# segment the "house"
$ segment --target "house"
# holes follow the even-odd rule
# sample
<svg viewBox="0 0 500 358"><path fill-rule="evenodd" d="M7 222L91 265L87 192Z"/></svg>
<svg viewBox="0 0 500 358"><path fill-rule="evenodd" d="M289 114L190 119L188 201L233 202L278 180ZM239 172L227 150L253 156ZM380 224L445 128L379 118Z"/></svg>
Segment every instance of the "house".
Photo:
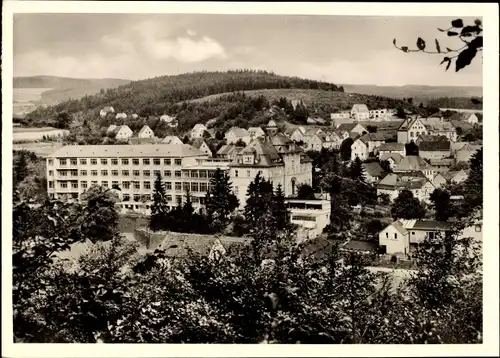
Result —
<svg viewBox="0 0 500 358"><path fill-rule="evenodd" d="M100 110L100 117L104 117L109 113L114 113L115 111L113 107L109 106L105 107Z"/></svg>
<svg viewBox="0 0 500 358"><path fill-rule="evenodd" d="M268 123L266 127L266 130L267 134L271 136L277 134L279 130L279 129L276 123L272 118Z"/></svg>
<svg viewBox="0 0 500 358"><path fill-rule="evenodd" d="M419 117L415 117L413 118L408 118L403 121L397 130L397 142L404 144L409 143L413 140L415 142L420 135L424 134L428 134L428 130L427 127Z"/></svg>
<svg viewBox="0 0 500 358"><path fill-rule="evenodd" d="M357 120L358 121L368 120L370 116L370 114L368 108L365 104L354 104L351 110L351 117Z"/></svg>
<svg viewBox="0 0 500 358"><path fill-rule="evenodd" d="M199 138L203 138L205 131L207 131L207 127L204 124L198 123L192 129L190 133L190 138L192 139Z"/></svg>
<svg viewBox="0 0 500 358"><path fill-rule="evenodd" d="M369 156L371 152L372 154L376 148L383 144L385 139L383 135L379 133L368 133L359 137L353 141L351 148L351 161L358 157L362 160L366 160Z"/></svg>
<svg viewBox="0 0 500 358"><path fill-rule="evenodd" d="M422 142L428 142L443 141L447 141L449 140L445 137L441 136L437 136L429 134L421 134L417 139L415 142L416 143L418 147Z"/></svg>
<svg viewBox="0 0 500 358"><path fill-rule="evenodd" d="M168 126L174 128L178 126L178 122L175 116L170 116L165 114L160 117L160 121L167 123Z"/></svg>
<svg viewBox="0 0 500 358"><path fill-rule="evenodd" d="M349 138L349 132L348 132L345 130L340 130L336 129L335 132L339 138L340 138L341 142L346 139Z"/></svg>
<svg viewBox="0 0 500 358"><path fill-rule="evenodd" d="M263 137L265 136L265 132L259 127L251 127L248 129L248 133L250 134L251 139L257 138L259 137Z"/></svg>
<svg viewBox="0 0 500 358"><path fill-rule="evenodd" d="M428 159L429 163L436 173L439 172L447 172L450 168L456 164L454 158L437 158L435 159Z"/></svg>
<svg viewBox="0 0 500 358"><path fill-rule="evenodd" d="M418 145L419 149L419 154L422 158L430 160L431 159L440 159L449 157L451 154L451 148L449 140L436 140L434 141L423 141Z"/></svg>
<svg viewBox="0 0 500 358"><path fill-rule="evenodd" d="M441 188L447 184L448 182L447 178L443 175L445 173L443 172L438 172L434 177L432 180L432 184L437 188Z"/></svg>
<svg viewBox="0 0 500 358"><path fill-rule="evenodd" d="M340 136L336 131L328 131L323 134L325 139L323 146L325 148L340 148L340 146L343 140Z"/></svg>
<svg viewBox="0 0 500 358"><path fill-rule="evenodd" d="M228 144L233 144L241 140L242 141L246 144L248 145L252 139L249 133L246 129L238 127L231 127L225 134L225 138Z"/></svg>
<svg viewBox="0 0 500 358"><path fill-rule="evenodd" d="M324 133L317 133L319 134L314 134L304 135L303 138L303 145L304 149L309 150L320 151L323 147L323 145L325 141L325 137Z"/></svg>
<svg viewBox="0 0 500 358"><path fill-rule="evenodd" d="M364 168L365 178L366 182L371 183L375 183L377 182L384 177L386 173L385 172L378 162L372 162L370 163L363 163L362 166Z"/></svg>
<svg viewBox="0 0 500 358"><path fill-rule="evenodd" d="M117 127L116 125L112 124L107 128L107 129L106 133L110 133L116 129Z"/></svg>
<svg viewBox="0 0 500 358"><path fill-rule="evenodd" d="M448 181L452 182L453 183L460 183L466 180L468 176L468 172L467 171L462 169L463 170L455 171L450 171L442 173L443 177Z"/></svg>
<svg viewBox="0 0 500 358"><path fill-rule="evenodd" d="M115 117L117 119L125 119L127 118L127 114L122 112L123 113L117 113Z"/></svg>
<svg viewBox="0 0 500 358"><path fill-rule="evenodd" d="M463 147L456 151L455 150L454 156L456 163L463 162L464 162L468 163L472 157L481 147L480 145L477 145L466 143Z"/></svg>
<svg viewBox="0 0 500 358"><path fill-rule="evenodd" d="M423 159L419 156L405 156L393 169L394 173L403 173L418 172L422 172L430 181L434 177L435 173L434 169Z"/></svg>
<svg viewBox="0 0 500 358"><path fill-rule="evenodd" d="M114 138L118 140L126 140L133 136L133 131L126 125L116 126L112 125L107 129L107 134Z"/></svg>
<svg viewBox="0 0 500 358"><path fill-rule="evenodd" d="M422 119L422 122L425 126L427 130L427 134L438 136L442 136L446 137L449 141L453 141L453 142L457 140L457 132L454 126L449 122L442 120L444 119L430 118Z"/></svg>
<svg viewBox="0 0 500 358"><path fill-rule="evenodd" d="M378 155L380 157L384 156L388 154L398 153L402 157L406 155L405 147L403 143L394 142L391 142L387 143L383 143L378 146L375 151Z"/></svg>
<svg viewBox="0 0 500 358"><path fill-rule="evenodd" d="M408 190L412 193L414 197L422 201L428 201L431 193L434 191L435 187L431 181L420 172L416 172L412 173L392 173L387 175L376 184L377 194L379 196L386 194L388 195L391 201L397 198L397 197L402 190Z"/></svg>
<svg viewBox="0 0 500 358"><path fill-rule="evenodd" d="M361 135L365 133L368 133L368 131L365 127L360 124L355 122L356 123L349 123L341 124L341 125L337 127L337 131L346 131L350 136L353 132L354 133L358 135Z"/></svg>
<svg viewBox="0 0 500 358"><path fill-rule="evenodd" d="M134 119L140 118L139 117L139 115L135 113L130 116Z"/></svg>
<svg viewBox="0 0 500 358"><path fill-rule="evenodd" d="M210 148L206 142L203 138L197 138L192 141L191 145L199 150L204 153L211 157L212 157L212 152Z"/></svg>
<svg viewBox="0 0 500 358"><path fill-rule="evenodd" d="M141 128L141 129L138 134L138 138L154 138L155 136L153 131L149 126L145 125Z"/></svg>
<svg viewBox="0 0 500 358"><path fill-rule="evenodd" d="M290 222L299 226L299 230L301 238L310 239L314 238L323 233L324 228L330 223L330 218L331 204L330 200L320 199L311 199L307 200L292 198L287 198L285 201L285 205L290 214Z"/></svg>
<svg viewBox="0 0 500 358"><path fill-rule="evenodd" d="M216 152L215 157L217 158L231 160L231 161L235 159L237 153L241 149L233 145L229 144L230 145L224 145Z"/></svg>
<svg viewBox="0 0 500 358"><path fill-rule="evenodd" d="M379 157L380 161L388 161L391 169L392 169L397 165L400 163L404 156L403 157L400 153L394 152L396 153L385 153L380 155Z"/></svg>
<svg viewBox="0 0 500 358"><path fill-rule="evenodd" d="M337 128L343 124L348 124L355 123L356 121L355 119L351 118L350 119L350 114L348 111L348 117L343 118L345 117L340 118L332 119L332 127L333 125L336 129Z"/></svg>
<svg viewBox="0 0 500 358"><path fill-rule="evenodd" d="M475 113L469 112L458 112L454 114L449 118L450 123L451 122L455 121L460 122L466 122L472 125L479 123L479 119L477 115Z"/></svg>
<svg viewBox="0 0 500 358"><path fill-rule="evenodd" d="M290 137L293 141L298 142L303 142L304 140L304 135L306 134L306 130L302 127L298 126L300 127L295 127L292 131Z"/></svg>
<svg viewBox="0 0 500 358"><path fill-rule="evenodd" d="M175 136L166 136L161 142L161 143L168 144L183 144L182 140L179 137Z"/></svg>
<svg viewBox="0 0 500 358"><path fill-rule="evenodd" d="M340 111L338 112L329 114L332 121L335 121L341 119L350 119L351 115L351 112L349 111Z"/></svg>
<svg viewBox="0 0 500 358"><path fill-rule="evenodd" d="M380 119L381 119L387 116L387 109L378 109L374 110L369 110L369 117L375 120Z"/></svg>
<svg viewBox="0 0 500 358"><path fill-rule="evenodd" d="M398 220L390 224L379 233L379 244L384 252L388 254L402 254L407 255L411 253L422 243L428 238L433 239L439 235L445 235L446 233L451 231L451 225L446 222L431 220L414 220Z"/></svg>

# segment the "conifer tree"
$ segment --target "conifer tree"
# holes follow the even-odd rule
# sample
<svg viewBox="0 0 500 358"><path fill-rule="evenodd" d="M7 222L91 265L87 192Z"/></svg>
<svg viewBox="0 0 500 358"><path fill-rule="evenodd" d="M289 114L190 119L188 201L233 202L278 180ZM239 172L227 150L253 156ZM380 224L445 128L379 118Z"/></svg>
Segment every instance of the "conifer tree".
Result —
<svg viewBox="0 0 500 358"><path fill-rule="evenodd" d="M287 208L285 204L285 197L280 183L277 187L273 197L272 210L272 215L276 222L276 229L281 230L287 228L290 222L289 210Z"/></svg>
<svg viewBox="0 0 500 358"><path fill-rule="evenodd" d="M155 181L153 193L153 203L151 206L151 214L150 219L149 226L151 230L156 231L162 230L166 228L166 224L168 209L164 184L162 180L161 174L158 173Z"/></svg>
<svg viewBox="0 0 500 358"><path fill-rule="evenodd" d="M249 184L247 192L247 199L244 214L246 220L250 227L257 225L260 218L270 211L273 197L273 189L271 183L263 178L259 172L254 180Z"/></svg>
<svg viewBox="0 0 500 358"><path fill-rule="evenodd" d="M364 169L362 165L362 163L359 157L356 157L354 161L352 163L349 169L349 173L351 178L355 180L359 180L363 182L365 182L365 176Z"/></svg>
<svg viewBox="0 0 500 358"><path fill-rule="evenodd" d="M218 168L210 182L210 188L207 192L206 197L206 203L205 205L207 216L214 224L214 229L222 229L227 224L230 214L238 207L239 203L237 197L233 194L232 185L229 179L229 174Z"/></svg>

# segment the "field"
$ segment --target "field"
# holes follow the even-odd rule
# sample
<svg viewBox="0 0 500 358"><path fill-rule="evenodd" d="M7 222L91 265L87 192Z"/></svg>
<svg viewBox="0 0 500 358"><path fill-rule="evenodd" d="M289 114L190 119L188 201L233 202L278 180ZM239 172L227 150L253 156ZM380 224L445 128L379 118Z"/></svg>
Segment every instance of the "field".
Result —
<svg viewBox="0 0 500 358"><path fill-rule="evenodd" d="M34 153L38 156L45 157L51 154L62 147L62 143L52 142L34 142L32 143L13 144L13 150L26 150Z"/></svg>
<svg viewBox="0 0 500 358"><path fill-rule="evenodd" d="M13 88L13 115L22 115L34 109L41 104L42 93L51 90L51 88Z"/></svg>

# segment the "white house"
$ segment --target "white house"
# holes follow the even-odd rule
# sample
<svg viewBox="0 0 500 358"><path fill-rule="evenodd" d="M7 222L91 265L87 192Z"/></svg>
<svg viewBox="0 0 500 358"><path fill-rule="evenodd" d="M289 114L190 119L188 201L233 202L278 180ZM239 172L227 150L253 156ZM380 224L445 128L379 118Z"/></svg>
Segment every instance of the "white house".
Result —
<svg viewBox="0 0 500 358"><path fill-rule="evenodd" d="M117 119L125 119L127 118L127 114L122 112L123 113L117 113L115 117Z"/></svg>
<svg viewBox="0 0 500 358"><path fill-rule="evenodd" d="M467 143L462 147L458 150L455 151L454 156L455 159L457 163L461 162L465 162L468 163L472 157L481 147L480 145L475 145Z"/></svg>
<svg viewBox="0 0 500 358"><path fill-rule="evenodd" d="M435 136L439 136L446 137L449 141L456 142L458 137L456 129L451 122L445 121L442 119L432 118L422 119L422 122L426 127L429 135L430 134Z"/></svg>
<svg viewBox="0 0 500 358"><path fill-rule="evenodd" d="M344 123L337 127L337 131L346 131L350 135L354 133L358 135L363 135L364 133L368 133L368 131L365 127L360 124L355 122L356 123Z"/></svg>
<svg viewBox="0 0 500 358"><path fill-rule="evenodd" d="M428 164L425 160L418 156L407 156L402 159L400 163L393 168L394 173L404 173L421 172L430 180L434 179L435 172L434 168Z"/></svg>
<svg viewBox="0 0 500 358"><path fill-rule="evenodd" d="M424 141L418 145L419 149L419 154L422 158L430 160L433 159L440 159L450 157L451 154L450 143L448 140L438 140L430 142Z"/></svg>
<svg viewBox="0 0 500 358"><path fill-rule="evenodd" d="M365 104L354 104L351 111L351 117L357 120L358 121L368 120L370 118L370 114L368 108Z"/></svg>
<svg viewBox="0 0 500 358"><path fill-rule="evenodd" d="M114 113L115 111L113 107L109 106L105 107L100 110L100 115L101 117L105 117L108 113Z"/></svg>
<svg viewBox="0 0 500 358"><path fill-rule="evenodd" d="M303 200L301 199L289 198L284 202L290 213L290 222L297 225L301 228L307 239L315 238L322 233L324 228L330 223L330 217L331 205L330 200L320 199Z"/></svg>
<svg viewBox="0 0 500 358"><path fill-rule="evenodd" d="M126 125L123 125L119 126L114 126L114 128L110 130L109 127L107 133L111 133L111 134L115 139L120 140L126 140L133 136L133 131Z"/></svg>
<svg viewBox="0 0 500 358"><path fill-rule="evenodd" d="M384 143L384 136L378 133L369 133L355 139L351 147L351 161L358 157L362 160L366 160L373 151L377 148Z"/></svg>
<svg viewBox="0 0 500 358"><path fill-rule="evenodd" d="M392 169L401 162L401 160L405 157L398 153L394 152L396 153L385 153L380 155L379 157L380 161L388 161L391 169Z"/></svg>
<svg viewBox="0 0 500 358"><path fill-rule="evenodd" d="M404 144L409 143L412 141L416 142L417 138L421 135L429 134L427 127L420 118L416 117L414 118L409 118L404 120L400 126L397 131L397 142Z"/></svg>
<svg viewBox="0 0 500 358"><path fill-rule="evenodd" d="M175 136L166 136L162 141L161 143L168 144L183 144L182 140L179 137Z"/></svg>
<svg viewBox="0 0 500 358"><path fill-rule="evenodd" d="M140 118L139 117L139 115L135 113L130 116L134 119Z"/></svg>
<svg viewBox="0 0 500 358"><path fill-rule="evenodd" d="M291 133L290 137L293 141L298 142L303 142L304 140L305 131L304 127L295 127Z"/></svg>
<svg viewBox="0 0 500 358"><path fill-rule="evenodd" d="M206 154L210 157L212 157L213 154L206 142L203 138L197 138L192 142L192 146L198 149L202 152Z"/></svg>
<svg viewBox="0 0 500 358"><path fill-rule="evenodd" d="M149 126L145 125L144 125L139 132L138 135L139 138L154 138L155 136L153 131Z"/></svg>
<svg viewBox="0 0 500 358"><path fill-rule="evenodd" d="M204 132L207 131L207 127L203 124L197 123L192 129L190 133L191 140L192 139L199 138L203 138Z"/></svg>
<svg viewBox="0 0 500 358"><path fill-rule="evenodd" d="M319 151L323 148L324 138L323 133L319 133L321 134L316 134L304 135L303 140L304 146L303 144L304 149L309 150Z"/></svg>
<svg viewBox="0 0 500 358"><path fill-rule="evenodd" d="M387 109L378 109L374 110L369 110L369 115L371 119L378 120L385 118L387 114Z"/></svg>
<svg viewBox="0 0 500 358"><path fill-rule="evenodd" d="M351 112L349 111L340 111L336 113L331 113L330 116L331 120L334 121L340 119L349 119L351 116Z"/></svg>
<svg viewBox="0 0 500 358"><path fill-rule="evenodd" d="M469 112L458 112L454 114L449 118L450 123L451 122L456 121L464 121L468 123L473 125L479 123L479 119L475 113Z"/></svg>
<svg viewBox="0 0 500 358"><path fill-rule="evenodd" d="M244 142L244 143L248 145L252 139L249 132L246 129L238 127L231 127L225 134L225 138L228 144L232 144L236 143L240 140Z"/></svg>
<svg viewBox="0 0 500 358"><path fill-rule="evenodd" d="M250 127L248 130L249 136L250 134L251 139L262 137L266 136L265 135L265 132L263 131L261 127Z"/></svg>
<svg viewBox="0 0 500 358"><path fill-rule="evenodd" d="M165 114L160 117L160 121L167 123L168 126L174 128L178 126L178 122L175 116L170 116Z"/></svg>
<svg viewBox="0 0 500 358"><path fill-rule="evenodd" d="M372 162L370 163L363 163L362 166L364 170L365 179L367 183L375 183L382 179L385 175L386 174L384 170L380 165L378 162Z"/></svg>
<svg viewBox="0 0 500 358"><path fill-rule="evenodd" d="M428 201L431 193L435 188L431 181L423 175L419 175L416 173L407 174L401 173L391 173L386 176L376 184L377 194L379 197L383 194L387 194L391 200L395 200L402 190L408 190L412 193L414 197L422 201Z"/></svg>

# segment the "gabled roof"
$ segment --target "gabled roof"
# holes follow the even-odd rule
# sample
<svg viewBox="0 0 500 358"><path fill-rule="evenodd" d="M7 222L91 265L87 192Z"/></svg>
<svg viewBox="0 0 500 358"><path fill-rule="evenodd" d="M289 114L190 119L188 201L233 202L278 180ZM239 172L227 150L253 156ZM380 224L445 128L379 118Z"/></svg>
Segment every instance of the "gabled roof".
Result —
<svg viewBox="0 0 500 358"><path fill-rule="evenodd" d="M208 235L173 233L169 232L159 246L158 249L164 250L166 255L170 257L184 257L188 255L189 250L192 250L195 254L208 255L215 243L219 243L225 248L223 249L241 248L250 243L252 239L209 235Z"/></svg>
<svg viewBox="0 0 500 358"><path fill-rule="evenodd" d="M284 135L280 133L279 133L275 135L274 135L269 138L274 146L284 146L288 145L292 143L292 140L291 140Z"/></svg>
<svg viewBox="0 0 500 358"><path fill-rule="evenodd" d="M202 129L206 130L206 126L204 124L198 123L199 124L195 124L195 126L191 129L194 130L198 130Z"/></svg>
<svg viewBox="0 0 500 358"><path fill-rule="evenodd" d="M483 146L479 145L476 145L468 143L467 142L464 146L459 149L459 151L468 151L475 152L481 148Z"/></svg>
<svg viewBox="0 0 500 358"><path fill-rule="evenodd" d="M271 119L268 123L267 126L268 127L277 127L277 125L275 121Z"/></svg>
<svg viewBox="0 0 500 358"><path fill-rule="evenodd" d="M198 138L194 140L193 140L191 144L194 147L198 149L202 146L205 141L203 138Z"/></svg>
<svg viewBox="0 0 500 358"><path fill-rule="evenodd" d="M255 154L255 158L256 162L251 164L245 164L241 161L238 160L237 163L233 163L232 166L263 166L268 167L275 166L279 166L283 165L282 159L270 140L266 140L262 138L256 138L247 145L244 150L237 154L250 153Z"/></svg>
<svg viewBox="0 0 500 358"><path fill-rule="evenodd" d="M421 177L407 176L402 175L393 173L390 173L383 178L380 182L376 184L376 187L380 189L388 189L392 190L403 189L407 189L409 190L422 188L428 181L425 177Z"/></svg>
<svg viewBox="0 0 500 358"><path fill-rule="evenodd" d="M464 112L456 112L458 113L454 113L449 119L451 121L468 121L469 118L473 115L477 115L476 113Z"/></svg>
<svg viewBox="0 0 500 358"><path fill-rule="evenodd" d="M140 135L146 132L147 130L152 131L150 127L148 125L144 125L139 132L138 135Z"/></svg>
<svg viewBox="0 0 500 358"><path fill-rule="evenodd" d="M404 152L405 151L405 147L403 143L394 142L390 142L388 143L384 143L380 145L377 149L379 152L384 151L393 151L397 152L402 151Z"/></svg>
<svg viewBox="0 0 500 358"><path fill-rule="evenodd" d="M467 173L463 170L459 170L461 171L451 171L443 172L442 175L445 179L450 180L451 180L456 177L456 176L460 174L467 175Z"/></svg>
<svg viewBox="0 0 500 358"><path fill-rule="evenodd" d="M337 130L342 131L347 131L349 134L357 125L361 125L359 123L355 122L353 123L344 123L340 124L337 128ZM366 130L363 126L361 127Z"/></svg>
<svg viewBox="0 0 500 358"><path fill-rule="evenodd" d="M264 135L265 133L262 129L261 127L250 127L249 129L248 127L248 132L252 135Z"/></svg>
<svg viewBox="0 0 500 358"><path fill-rule="evenodd" d="M418 118L419 117L414 117L412 118L408 118L404 120L398 128L398 131L407 131L415 122Z"/></svg>
<svg viewBox="0 0 500 358"><path fill-rule="evenodd" d="M126 125L119 125L121 126L117 126L113 129L109 131L111 133L115 135L119 133L122 129L129 129L131 131L129 127Z"/></svg>
<svg viewBox="0 0 500 358"><path fill-rule="evenodd" d="M424 119L421 119L422 122L427 129L430 130L439 131L437 132L444 131L448 132L451 131L456 131L452 124L453 123L451 123L447 121L441 121L440 119L434 118L428 118Z"/></svg>
<svg viewBox="0 0 500 358"><path fill-rule="evenodd" d="M237 147L231 144L227 145L224 145L218 150L216 154L219 155L229 155L235 151L239 150L238 149Z"/></svg>
<svg viewBox="0 0 500 358"><path fill-rule="evenodd" d="M394 171L418 171L423 170L430 169L430 167L424 159L419 156L407 156L403 158L399 164L395 166Z"/></svg>
<svg viewBox="0 0 500 358"><path fill-rule="evenodd" d="M450 223L446 222L439 221L433 220L415 220L415 222L411 228L411 229L418 230L438 230L440 231L445 230L449 230L452 228L451 227Z"/></svg>
<svg viewBox="0 0 500 358"><path fill-rule="evenodd" d="M378 162L373 162L371 163L363 163L362 166L364 169L370 176L375 177L381 177L385 172Z"/></svg>
<svg viewBox="0 0 500 358"><path fill-rule="evenodd" d="M384 153L380 156L380 160L386 160L391 159L393 160L395 164L399 164L403 158L403 156L399 153Z"/></svg>
<svg viewBox="0 0 500 358"><path fill-rule="evenodd" d="M361 113L365 113L369 112L368 107L364 104L354 104L352 108L353 113L354 112Z"/></svg>
<svg viewBox="0 0 500 358"><path fill-rule="evenodd" d="M249 136L249 132L246 129L238 127L231 127L226 133L226 135L230 134L230 133L239 138L247 137Z"/></svg>
<svg viewBox="0 0 500 358"><path fill-rule="evenodd" d="M177 143L181 142L182 144L182 140L176 136L166 136L162 141L162 143L169 144L173 143Z"/></svg>
<svg viewBox="0 0 500 358"><path fill-rule="evenodd" d="M451 147L449 141L439 140L435 141L424 141L420 143L418 147L420 151L444 151L449 152Z"/></svg>
<svg viewBox="0 0 500 358"><path fill-rule="evenodd" d="M407 235L408 233L408 232L403 225L402 222L398 221L395 221L388 226L391 226L395 228L395 229L403 235Z"/></svg>
<svg viewBox="0 0 500 358"><path fill-rule="evenodd" d="M381 141L385 141L385 136L381 133L368 133L358 138L366 144L371 141L376 141L380 142Z"/></svg>

